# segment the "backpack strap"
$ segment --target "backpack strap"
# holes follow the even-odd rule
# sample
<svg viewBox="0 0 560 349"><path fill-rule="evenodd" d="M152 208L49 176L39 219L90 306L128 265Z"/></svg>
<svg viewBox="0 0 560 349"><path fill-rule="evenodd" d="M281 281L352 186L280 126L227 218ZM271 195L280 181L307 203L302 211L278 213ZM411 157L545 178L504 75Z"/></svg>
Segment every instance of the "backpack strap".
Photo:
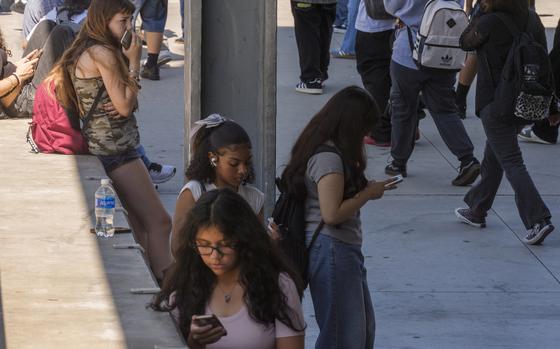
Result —
<svg viewBox="0 0 560 349"><path fill-rule="evenodd" d="M319 224L315 230L312 236L312 238L308 247L307 246L307 251L309 254L309 250L310 252L312 246L318 237L318 236L324 225L325 224L323 220L321 220Z"/></svg>
<svg viewBox="0 0 560 349"><path fill-rule="evenodd" d="M90 109L84 118L82 124L82 132L87 126L87 125L92 118L95 110L100 100L102 95L105 91L106 89L104 83L99 89L94 101Z"/></svg>

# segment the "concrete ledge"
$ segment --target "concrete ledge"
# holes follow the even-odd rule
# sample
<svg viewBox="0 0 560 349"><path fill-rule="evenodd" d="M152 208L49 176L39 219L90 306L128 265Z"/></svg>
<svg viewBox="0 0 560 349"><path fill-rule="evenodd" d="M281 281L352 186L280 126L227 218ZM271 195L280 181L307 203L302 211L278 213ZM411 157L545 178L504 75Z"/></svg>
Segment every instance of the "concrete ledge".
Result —
<svg viewBox="0 0 560 349"><path fill-rule="evenodd" d="M28 120L1 120L0 158L3 170L0 175L0 272L2 307L6 347L31 348L40 343L42 348L152 348L156 345L169 346L180 346L182 342L169 315L146 309L151 295L131 295L130 288L155 286L140 252L134 249L113 249L113 243L134 243L131 234L122 234L112 239L99 239L88 231L92 225L94 193L104 172L98 160L92 156L71 156L30 153L24 138ZM119 217L119 226L125 222Z"/></svg>

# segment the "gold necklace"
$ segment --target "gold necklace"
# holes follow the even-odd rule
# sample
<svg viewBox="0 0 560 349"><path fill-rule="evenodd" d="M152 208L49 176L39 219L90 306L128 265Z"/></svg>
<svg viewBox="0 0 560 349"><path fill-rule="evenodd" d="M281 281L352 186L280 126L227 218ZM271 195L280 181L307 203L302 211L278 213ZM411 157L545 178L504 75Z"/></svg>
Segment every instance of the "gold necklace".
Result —
<svg viewBox="0 0 560 349"><path fill-rule="evenodd" d="M224 296L224 300L227 304L228 303L231 301L232 295L235 290L238 284L237 285L237 281L232 288L230 292L225 292L221 286L220 286L218 282L217 285L221 292L222 292Z"/></svg>

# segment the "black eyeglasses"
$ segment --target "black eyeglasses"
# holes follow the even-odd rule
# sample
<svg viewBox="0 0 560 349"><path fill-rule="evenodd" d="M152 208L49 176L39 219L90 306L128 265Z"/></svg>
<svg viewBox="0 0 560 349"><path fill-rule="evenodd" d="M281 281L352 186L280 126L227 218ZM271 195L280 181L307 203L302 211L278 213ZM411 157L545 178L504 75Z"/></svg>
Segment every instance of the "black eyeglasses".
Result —
<svg viewBox="0 0 560 349"><path fill-rule="evenodd" d="M213 252L214 250L222 257L226 255L229 255L235 252L234 247L235 246L229 245L225 245L216 247L207 245L197 245L195 246L197 250L199 255L204 256L210 256Z"/></svg>

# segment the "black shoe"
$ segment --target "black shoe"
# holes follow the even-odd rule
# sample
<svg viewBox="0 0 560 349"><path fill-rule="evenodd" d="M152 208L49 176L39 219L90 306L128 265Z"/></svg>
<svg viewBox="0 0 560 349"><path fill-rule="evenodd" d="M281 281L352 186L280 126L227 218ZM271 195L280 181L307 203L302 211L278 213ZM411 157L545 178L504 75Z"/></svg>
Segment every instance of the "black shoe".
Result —
<svg viewBox="0 0 560 349"><path fill-rule="evenodd" d="M145 79L156 80L160 80L159 69L160 68L156 65L152 66L153 67L148 67L144 65L141 72L140 76Z"/></svg>
<svg viewBox="0 0 560 349"><path fill-rule="evenodd" d="M475 214L470 208L457 208L455 211L456 216L463 222L467 224L475 227L482 228L486 227L486 221L484 216L480 216Z"/></svg>
<svg viewBox="0 0 560 349"><path fill-rule="evenodd" d="M314 80L307 82L303 82L303 81L296 85L296 91L301 93L318 95L323 93L323 82L319 79L314 79Z"/></svg>
<svg viewBox="0 0 560 349"><path fill-rule="evenodd" d="M407 175L406 166L401 166L397 165L393 162L390 163L390 164L386 166L385 171L385 173L391 176L402 175L403 177L407 177Z"/></svg>
<svg viewBox="0 0 560 349"><path fill-rule="evenodd" d="M527 236L522 240L529 245L537 245L542 243L545 239L555 228L548 220L543 221L543 222L535 224L532 229L528 232Z"/></svg>
<svg viewBox="0 0 560 349"><path fill-rule="evenodd" d="M457 186L466 186L472 184L480 174L480 164L476 158L474 158L466 164L461 165L458 176L452 181L452 185Z"/></svg>

